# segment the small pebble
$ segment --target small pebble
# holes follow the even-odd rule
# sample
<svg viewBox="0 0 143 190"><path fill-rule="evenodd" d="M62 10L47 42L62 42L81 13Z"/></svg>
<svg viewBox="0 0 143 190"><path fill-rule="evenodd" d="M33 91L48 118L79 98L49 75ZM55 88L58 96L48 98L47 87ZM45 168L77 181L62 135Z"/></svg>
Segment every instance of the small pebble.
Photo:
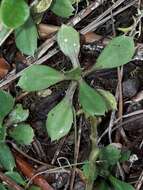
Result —
<svg viewBox="0 0 143 190"><path fill-rule="evenodd" d="M123 82L123 96L127 98L131 98L132 97L138 92L139 86L139 80L137 79L129 79Z"/></svg>
<svg viewBox="0 0 143 190"><path fill-rule="evenodd" d="M83 182L79 181L80 182L76 182L74 186L73 190L85 190L85 184Z"/></svg>

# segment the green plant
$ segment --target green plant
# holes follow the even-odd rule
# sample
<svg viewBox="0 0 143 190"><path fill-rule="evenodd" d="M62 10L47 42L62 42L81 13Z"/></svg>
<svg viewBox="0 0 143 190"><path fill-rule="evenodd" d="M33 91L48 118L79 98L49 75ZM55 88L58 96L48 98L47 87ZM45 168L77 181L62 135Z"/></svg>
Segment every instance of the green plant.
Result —
<svg viewBox="0 0 143 190"><path fill-rule="evenodd" d="M13 171L15 164L14 159L9 148L5 143L6 137L9 136L13 138L18 144L23 144L27 145L31 143L33 139L34 135L33 129L28 125L25 123L24 123L27 119L29 115L29 111L24 109L23 108L21 104L17 104L14 108L14 100L12 96L6 92L2 90L0 90L0 120L1 118L0 127L0 152L1 150L0 157L0 162L4 167L5 169L9 171ZM4 121L4 119L6 116L8 120ZM6 154L7 156L4 155Z"/></svg>
<svg viewBox="0 0 143 190"><path fill-rule="evenodd" d="M58 140L67 134L70 130L72 126L74 114L73 96L77 87L79 91L78 97L79 101L82 110L90 120L94 127L92 129L91 136L93 136L92 141L92 150L89 158L90 162L89 166L92 168L92 173L90 178L90 187L92 187L93 181L93 177L96 170L96 161L98 157L102 158L102 152L104 151L99 151L98 147L96 147L96 129L97 125L96 121L96 117L104 115L107 111L112 109L116 109L116 102L114 96L109 92L104 90L91 88L87 83L83 77L93 71L98 69L111 68L119 66L125 64L130 61L134 53L134 43L131 37L124 36L120 36L113 39L102 52L98 58L96 63L89 71L84 71L81 67L78 59L78 55L80 50L79 33L70 26L62 25L62 26L57 35L57 41L61 50L62 50L65 55L69 57L72 63L73 67L70 71L61 72L54 69L48 66L38 65L34 65L24 71L23 74L18 83L19 86L23 89L30 92L44 89L64 80L71 81L68 88L65 96L62 101L58 104L48 113L46 125L47 131L52 140ZM28 110L24 110L21 105L17 104L14 109L14 100L11 95L1 90L0 93L0 126L1 124L0 133L0 152L1 150L0 158L0 162L6 170L13 172L13 170L15 167L15 162L11 152L5 141L7 135L11 137L19 144L31 144L34 135L32 128L28 125L24 123L26 120L29 114ZM114 184L114 178L110 175L110 181ZM7 116L6 123L4 118ZM4 157L6 153L7 157ZM102 169L104 168L102 165Z"/></svg>
<svg viewBox="0 0 143 190"><path fill-rule="evenodd" d="M15 40L17 48L24 54L34 56L35 51L37 50L37 46L38 34L36 25L41 21L44 13L46 11L49 9L55 13L57 15L61 17L67 18L73 14L74 9L73 4L77 3L80 1L66 0L59 1L57 0L41 0L35 1L31 4L29 5L26 0L1 0L0 9L0 25L2 29L1 28L0 37L0 46L8 36L13 32L14 32L15 36Z"/></svg>
<svg viewBox="0 0 143 190"><path fill-rule="evenodd" d="M78 99L84 113L85 113L89 116L99 116L104 115L107 111L112 109L116 109L116 102L114 97L111 93L104 90L91 88L84 79L84 76L88 74L94 70L107 68L111 68L119 66L124 64L130 61L135 51L133 39L130 37L124 36L120 36L113 39L102 52L100 56L98 57L97 62L89 71L85 71L81 68L79 63L78 56L80 48L79 35L72 27L64 25L63 24L57 35L57 41L61 49L65 55L69 57L72 63L73 67L70 71L61 72L54 69L48 66L40 65L34 65L24 71L24 72L18 83L18 84L23 90L31 92L32 91L36 91L44 89L56 84L57 83L65 80L72 81L67 91L64 99L54 108L49 113L47 117L47 123L46 125L48 133L52 140L57 140L59 139L68 133L72 125L73 119L73 112L74 108L72 104L73 95L77 87L79 90ZM63 118L64 113L69 113L64 116ZM62 128L58 126L63 126Z"/></svg>
<svg viewBox="0 0 143 190"><path fill-rule="evenodd" d="M34 22L30 14L30 8L28 4L27 4L25 0L14 0L8 1L10 0L2 0L1 2L0 11L0 15L2 28L2 32L0 38L2 42L6 35L10 33L8 32L13 30L15 34L15 38L17 47L19 48L21 52L30 55L34 55L34 53L37 48L37 39L38 35L36 27ZM27 39L25 42L25 38L29 38L28 42Z"/></svg>
<svg viewBox="0 0 143 190"><path fill-rule="evenodd" d="M125 64L131 61L133 55L135 51L134 43L132 37L122 36L117 37L112 39L110 43L106 47L99 56L96 62L90 70L84 71L81 67L78 58L79 53L80 49L79 34L71 26L62 25L57 35L57 41L60 48L63 53L70 58L73 68L69 71L61 72L47 66L35 65L25 70L23 74L18 83L18 84L22 89L30 92L32 91L41 90L62 81L66 80L71 82L65 96L62 101L58 104L48 113L47 118L46 126L48 134L52 140L58 140L69 132L72 126L74 115L73 117L75 111L72 103L74 94L77 87L79 91L78 96L79 103L82 110L89 119L91 123L91 133L92 149L89 158L89 174L87 186L87 190L91 190L94 182L98 174L94 174L97 172L98 168L96 165L96 160L103 155L107 154L105 159L108 159L110 155L114 162L110 162L110 160L108 160L107 165L102 166L102 173L105 166L105 173L107 176L108 169L106 169L118 161L120 153L118 150L111 149L111 147L105 149L101 151L96 144L96 133L98 121L98 117L104 115L109 110L116 109L116 101L113 95L109 92L102 89L94 89L89 86L85 80L84 77L92 72L100 69L109 68L114 68ZM118 183L117 188L119 189L128 187L128 189L134 189L130 185L119 181L112 176L108 174L109 180L114 187Z"/></svg>
<svg viewBox="0 0 143 190"><path fill-rule="evenodd" d="M2 90L0 90L0 164L6 171L5 175L6 175L11 178L17 183L20 185L25 186L26 184L25 180L23 179L17 171L15 171L16 167L16 165L15 160L11 151L9 147L6 143L6 140L7 136L11 137L17 144L22 145L29 145L33 140L34 134L33 130L31 126L25 123L29 115L29 111L23 108L21 104L16 104L16 106L14 106L15 101L14 100L12 96L6 92ZM0 188L2 189L6 189L4 185L0 183Z"/></svg>
<svg viewBox="0 0 143 190"><path fill-rule="evenodd" d="M93 174L91 177L90 168L90 163L86 161L82 168L83 173L87 181L95 181L95 182L97 189L102 190L112 190L110 189L123 190L125 189L130 190L134 190L134 188L129 184L125 182L119 180L115 177L113 177L116 166L118 162L122 162L122 157L125 157L125 153L126 155L126 159L123 160L126 161L128 160L130 156L130 152L127 151L126 153L122 152L121 149L117 148L114 144L111 144L107 146L99 149L97 161L96 166L96 170L94 170L94 172L92 167Z"/></svg>
<svg viewBox="0 0 143 190"><path fill-rule="evenodd" d="M97 147L96 138L97 134L98 117L104 116L107 111L110 110L116 109L116 102L114 96L109 92L102 89L94 89L85 81L85 77L92 72L100 69L113 68L126 64L130 61L135 51L133 39L131 37L121 36L114 38L101 53L96 62L91 69L85 71L81 68L78 57L80 49L80 40L79 33L77 32L71 27L63 25L57 35L57 41L62 52L71 60L73 68L71 70L62 72L47 66L41 65L34 65L25 70L18 83L18 84L22 89L30 92L44 89L63 81L70 81L70 83L65 96L48 114L46 124L47 131L52 140L58 140L69 133L73 123L75 111L73 104L73 99L76 89L78 89L78 101L81 107L81 112L84 113L91 123L91 135L92 149L89 158L89 163L83 166L83 171L87 179L87 189L90 190L97 178L101 177L98 189L102 190L114 188L118 190L124 189L133 190L132 186L117 179L113 175L114 168L118 162L124 160L122 151L111 145L100 149ZM1 0L0 11L0 24L2 29L0 35L0 45L10 33L14 31L16 46L23 54L35 56L34 54L37 49L38 34L36 25L40 22L44 13L49 9L55 14L64 18L67 18L73 15L74 11L74 4L78 4L79 0L53 0L39 0L30 5L24 0ZM3 90L0 90L0 165L6 170L5 175L11 178L20 185L25 186L26 182L15 169L16 169L15 161L12 153L6 142L7 137L12 138L18 145L29 145L32 141L34 137L33 129L26 122L29 115L29 111L23 108L21 104L17 104L14 106L15 102L12 96ZM6 190L6 186L4 184L0 184L0 189ZM34 186L29 189L34 190L39 189L38 187Z"/></svg>

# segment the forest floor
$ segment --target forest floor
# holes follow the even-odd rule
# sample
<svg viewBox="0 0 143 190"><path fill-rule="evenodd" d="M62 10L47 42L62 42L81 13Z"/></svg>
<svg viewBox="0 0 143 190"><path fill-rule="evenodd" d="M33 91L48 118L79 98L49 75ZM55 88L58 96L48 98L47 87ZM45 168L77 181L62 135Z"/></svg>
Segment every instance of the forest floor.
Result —
<svg viewBox="0 0 143 190"><path fill-rule="evenodd" d="M92 87L106 89L116 96L117 104L117 110L107 113L101 120L98 130L98 146L103 147L113 143L117 146L120 146L122 150L131 152L129 159L123 163L118 165L114 168L114 172L117 177L133 185L138 190L143 190L143 99L143 47L142 18L138 17L139 10L143 9L143 1L124 0L118 7L114 8L115 2L103 0L103 1L97 0L97 7L92 9L91 6L94 1L89 1L89 6L85 1L80 3L77 8L77 13L69 19L61 19L49 11L45 13L41 24L59 26L63 23L70 23L81 33L80 37L81 41L81 49L79 57L82 68L89 68L95 63L98 56L109 41L113 37L123 34L120 28L130 29L129 27L134 26L128 33L132 32L136 46L136 52L132 61L121 68L115 69L108 69L95 72L86 77L86 80ZM51 141L45 129L46 118L48 113L64 96L67 88L67 83L64 85L59 84L43 91L30 93L24 92L17 86L18 79L21 74L21 71L34 62L50 66L59 70L62 70L70 68L70 61L64 54L57 49L57 44L55 44L53 39L54 33L52 36L44 38L40 37L38 42L39 52L46 51L40 58L34 58L23 55L18 51L15 44L13 35L10 36L0 48L1 62L3 58L7 64L0 64L0 88L9 91L18 103L22 104L25 109L29 109L30 114L27 122L31 125L34 130L35 136L33 142L28 146L19 146L9 139L8 143L9 147L37 172L41 172L44 177L55 190L63 190L67 189L80 190L84 190L86 182L82 173L82 166L74 163L82 163L89 158L91 147L90 131L91 127L89 122L83 114L77 115L76 129L72 128L68 135L57 141ZM75 95L74 100L76 105L77 98ZM72 164L76 165L73 170ZM66 165L67 169L64 168Z"/></svg>

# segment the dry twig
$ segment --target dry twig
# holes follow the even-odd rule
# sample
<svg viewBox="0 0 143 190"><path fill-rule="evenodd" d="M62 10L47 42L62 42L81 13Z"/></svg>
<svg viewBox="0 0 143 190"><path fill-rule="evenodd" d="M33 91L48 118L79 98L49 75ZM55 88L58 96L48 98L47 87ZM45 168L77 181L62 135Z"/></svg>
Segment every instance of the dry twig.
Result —
<svg viewBox="0 0 143 190"><path fill-rule="evenodd" d="M38 59L39 56L40 58L39 60L29 61L29 63L34 64L41 64L54 55L59 51L57 48L54 48L54 49L50 51L44 56L43 57L41 57L45 52L51 47L52 47L55 41L56 36L54 34L54 36L46 41L39 49L36 55L37 59ZM0 82L0 88L8 84L22 75L23 71L25 71L27 68L22 71L16 74L14 69L5 79ZM106 22L107 21L112 17L110 16L112 15L107 16L108 14L109 12L110 14L111 9L110 7L110 11L102 14L103 15L101 15L91 23L94 27L95 29ZM129 8L130 7L135 4L136 1L134 0L126 6L119 10L114 13L113 12L113 17L114 16ZM91 31L91 29L89 25L88 26L84 28L80 31L82 35L83 34L87 34L86 33ZM94 9L90 8L91 11L88 10L88 7L86 8L87 12L86 11L84 12L85 16L89 15L86 13L90 13L89 14L95 9L95 5L93 4ZM112 10L118 7L114 5L114 7L112 7ZM82 20L84 17L84 15L82 15ZM92 24L95 22L97 24ZM101 18L106 18L102 20L103 19ZM72 22L71 20L69 23ZM117 0L116 4L118 2ZM74 24L76 23L77 24L75 21ZM28 69L30 67L29 65ZM75 19L74 17L73 19ZM80 16L80 13L79 14ZM77 16L78 18L78 15Z"/></svg>
<svg viewBox="0 0 143 190"><path fill-rule="evenodd" d="M0 171L0 179L5 182L10 189L17 190L22 190L24 189L15 183L15 182L5 175Z"/></svg>

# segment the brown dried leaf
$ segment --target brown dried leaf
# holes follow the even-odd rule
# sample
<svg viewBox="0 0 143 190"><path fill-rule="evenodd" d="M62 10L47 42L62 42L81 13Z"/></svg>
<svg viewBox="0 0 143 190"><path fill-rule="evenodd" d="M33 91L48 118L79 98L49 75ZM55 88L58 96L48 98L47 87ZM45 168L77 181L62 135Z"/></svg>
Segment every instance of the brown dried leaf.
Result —
<svg viewBox="0 0 143 190"><path fill-rule="evenodd" d="M36 173L36 172L30 164L21 158L18 154L13 154L15 155L16 163L18 168L24 175L25 176L29 178L30 180ZM33 181L33 183L41 188L41 190L54 190L48 183L43 176L39 175L35 177L34 177L32 181Z"/></svg>
<svg viewBox="0 0 143 190"><path fill-rule="evenodd" d="M10 70L10 66L4 58L0 58L0 79L6 76L9 70Z"/></svg>
<svg viewBox="0 0 143 190"><path fill-rule="evenodd" d="M47 38L52 34L58 31L59 27L60 26L50 25L49 25L41 23L41 24L38 25L39 36L42 38Z"/></svg>

